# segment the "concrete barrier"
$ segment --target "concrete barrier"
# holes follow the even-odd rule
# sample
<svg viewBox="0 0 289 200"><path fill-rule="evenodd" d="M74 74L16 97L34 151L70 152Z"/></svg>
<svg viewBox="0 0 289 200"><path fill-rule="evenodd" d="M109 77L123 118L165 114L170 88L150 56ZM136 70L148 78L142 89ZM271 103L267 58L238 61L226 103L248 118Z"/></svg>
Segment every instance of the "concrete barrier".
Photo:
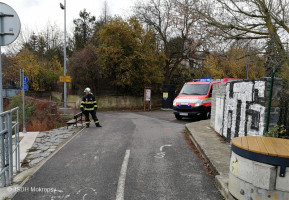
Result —
<svg viewBox="0 0 289 200"><path fill-rule="evenodd" d="M276 181L277 167L270 165L253 161L242 157L232 152L230 163L230 173L241 180L243 180L246 182L250 183L254 186L260 188L258 189L273 190L275 189Z"/></svg>
<svg viewBox="0 0 289 200"><path fill-rule="evenodd" d="M230 163L229 182L228 187L229 191L233 196L239 200L270 200L274 199L279 200L289 200L289 169L286 167L286 177L279 177L280 167L275 166L262 163L250 160L242 157L232 152L231 157Z"/></svg>
<svg viewBox="0 0 289 200"><path fill-rule="evenodd" d="M289 193L287 192L280 191L276 190L269 190L261 189L257 187L252 184L240 179L230 172L229 175L229 185L228 187L230 192L236 199L241 200L289 200Z"/></svg>
<svg viewBox="0 0 289 200"><path fill-rule="evenodd" d="M286 175L285 177L281 177L277 176L276 183L276 190L284 191L285 192L289 192L289 169L287 166L286 171ZM278 167L277 174L281 173L280 172L280 167Z"/></svg>

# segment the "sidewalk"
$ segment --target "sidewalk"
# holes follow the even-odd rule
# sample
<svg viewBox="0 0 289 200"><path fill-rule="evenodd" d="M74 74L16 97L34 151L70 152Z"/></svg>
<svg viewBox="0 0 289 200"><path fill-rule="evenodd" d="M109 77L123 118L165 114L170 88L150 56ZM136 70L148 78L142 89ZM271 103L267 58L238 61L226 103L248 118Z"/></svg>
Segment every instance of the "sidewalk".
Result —
<svg viewBox="0 0 289 200"><path fill-rule="evenodd" d="M30 132L24 133L20 132L18 136L23 137L20 142L20 152L21 172L14 176L12 185L8 187L0 188L0 200L7 198L9 199L13 197L17 192L17 188L21 188L23 186L30 176L32 176L38 169L43 164L54 154L63 146L70 140L82 129L81 124L78 124L78 127L72 126L55 129L49 131L39 132ZM23 161L26 161L26 166L23 166ZM35 149L35 152L30 150Z"/></svg>
<svg viewBox="0 0 289 200"><path fill-rule="evenodd" d="M21 141L20 142L20 160L21 164L22 162L25 158L28 152L28 151L32 146L39 133L40 132L29 132L25 133L19 132L19 137L23 137Z"/></svg>
<svg viewBox="0 0 289 200"><path fill-rule="evenodd" d="M228 190L228 178L230 161L231 149L230 145L222 140L222 138L215 133L213 129L209 127L210 120L202 120L200 121L186 124L186 128L190 135L191 139L200 152L204 158L210 165L210 166L216 175L215 177L216 185L225 199L233 200L234 199L230 194Z"/></svg>

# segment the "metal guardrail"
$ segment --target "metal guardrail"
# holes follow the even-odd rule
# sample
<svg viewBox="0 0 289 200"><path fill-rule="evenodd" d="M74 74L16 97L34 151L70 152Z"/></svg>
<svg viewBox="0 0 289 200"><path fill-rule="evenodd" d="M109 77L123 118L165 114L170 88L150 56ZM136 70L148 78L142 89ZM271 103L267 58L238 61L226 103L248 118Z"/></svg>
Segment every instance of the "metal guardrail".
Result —
<svg viewBox="0 0 289 200"><path fill-rule="evenodd" d="M68 102L58 102L57 105L57 114L60 115L68 115L66 116L76 115L77 111L76 104L76 102L70 102L66 101ZM66 104L67 107L63 106Z"/></svg>
<svg viewBox="0 0 289 200"><path fill-rule="evenodd" d="M0 113L0 187L5 187L10 185L13 181L14 168L15 168L15 172L19 172L20 170L20 163L19 130L19 107L10 110L2 113ZM12 137L13 133L15 135L14 139L14 143ZM13 157L15 158L15 162L13 162Z"/></svg>

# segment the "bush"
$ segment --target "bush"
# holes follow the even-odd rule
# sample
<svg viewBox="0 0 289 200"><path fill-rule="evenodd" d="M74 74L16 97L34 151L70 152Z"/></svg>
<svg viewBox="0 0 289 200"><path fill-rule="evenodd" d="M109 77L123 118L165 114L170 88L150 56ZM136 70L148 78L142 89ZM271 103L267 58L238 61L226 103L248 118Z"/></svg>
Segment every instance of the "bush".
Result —
<svg viewBox="0 0 289 200"><path fill-rule="evenodd" d="M57 115L51 115L52 111L54 108L55 103L50 101L41 100L29 97L25 97L25 118L26 130L29 131L46 131L63 125L61 121ZM19 112L20 130L24 129L23 128L23 110L22 95L17 95L12 98L12 99L8 107L9 110L18 106L19 108Z"/></svg>
<svg viewBox="0 0 289 200"><path fill-rule="evenodd" d="M289 139L289 136L286 129L284 125L276 126L278 125L276 125L267 132L265 134L266 137L274 137L278 138Z"/></svg>

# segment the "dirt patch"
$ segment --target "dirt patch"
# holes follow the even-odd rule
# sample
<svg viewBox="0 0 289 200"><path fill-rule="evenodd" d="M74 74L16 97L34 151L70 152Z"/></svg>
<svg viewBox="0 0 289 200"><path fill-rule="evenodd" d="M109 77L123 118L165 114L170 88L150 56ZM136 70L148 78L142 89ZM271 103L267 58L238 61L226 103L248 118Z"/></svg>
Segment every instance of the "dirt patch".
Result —
<svg viewBox="0 0 289 200"><path fill-rule="evenodd" d="M197 148L191 139L188 133L186 131L184 134L184 137L187 142L191 148L200 160L202 160L203 164L203 165L206 169L209 175L211 175L213 178L215 175L208 162L206 162L206 161L203 157L202 155Z"/></svg>
<svg viewBox="0 0 289 200"><path fill-rule="evenodd" d="M23 168L29 168L29 163L26 158L22 161L21 166Z"/></svg>

